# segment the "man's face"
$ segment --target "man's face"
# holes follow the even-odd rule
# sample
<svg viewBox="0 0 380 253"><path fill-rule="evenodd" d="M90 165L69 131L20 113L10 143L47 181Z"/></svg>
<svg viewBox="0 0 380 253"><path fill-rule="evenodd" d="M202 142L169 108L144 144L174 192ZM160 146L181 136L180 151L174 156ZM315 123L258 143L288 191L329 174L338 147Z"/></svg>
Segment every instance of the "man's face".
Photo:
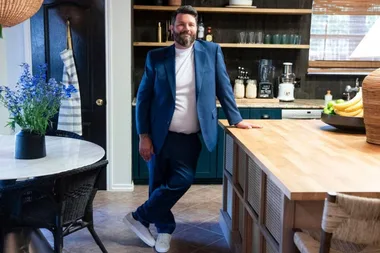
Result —
<svg viewBox="0 0 380 253"><path fill-rule="evenodd" d="M175 27L172 27L173 36L175 41L182 46L187 48L190 47L195 40L196 38L197 26L196 22L195 17L189 14L177 14L176 19L174 26Z"/></svg>

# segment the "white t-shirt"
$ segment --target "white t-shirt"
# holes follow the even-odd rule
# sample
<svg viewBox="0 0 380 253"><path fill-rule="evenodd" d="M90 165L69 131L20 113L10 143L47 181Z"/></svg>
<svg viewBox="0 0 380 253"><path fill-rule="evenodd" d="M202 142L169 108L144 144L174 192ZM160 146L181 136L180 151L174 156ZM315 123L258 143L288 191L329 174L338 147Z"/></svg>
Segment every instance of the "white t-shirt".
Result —
<svg viewBox="0 0 380 253"><path fill-rule="evenodd" d="M176 52L175 61L176 90L175 103L175 109L172 120L170 125L169 130L175 132L189 134L198 132L200 128L199 123L197 112L196 99L195 67L194 62L194 51L193 46L186 49L181 49L175 48L175 54Z"/></svg>

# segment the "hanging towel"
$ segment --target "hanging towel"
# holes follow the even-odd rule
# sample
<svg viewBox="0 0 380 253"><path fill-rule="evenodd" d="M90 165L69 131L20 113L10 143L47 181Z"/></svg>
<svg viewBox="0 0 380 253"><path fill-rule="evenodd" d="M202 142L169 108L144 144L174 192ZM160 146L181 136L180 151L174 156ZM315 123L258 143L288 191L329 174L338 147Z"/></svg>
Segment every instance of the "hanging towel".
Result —
<svg viewBox="0 0 380 253"><path fill-rule="evenodd" d="M61 60L62 60L64 65L63 70L63 74L62 81L65 86L72 84L77 90L77 92L73 93L70 98L62 100L60 110L59 109L58 125L57 130L63 130L73 132L82 135L82 127L81 106L81 102L79 84L72 49L66 49L60 53Z"/></svg>

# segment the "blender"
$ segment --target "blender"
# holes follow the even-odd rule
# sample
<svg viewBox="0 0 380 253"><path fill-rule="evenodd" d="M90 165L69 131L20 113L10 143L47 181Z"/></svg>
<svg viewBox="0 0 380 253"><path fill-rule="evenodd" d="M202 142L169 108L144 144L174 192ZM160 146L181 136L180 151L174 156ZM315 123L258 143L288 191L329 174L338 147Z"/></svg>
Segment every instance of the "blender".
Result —
<svg viewBox="0 0 380 253"><path fill-rule="evenodd" d="M287 102L294 101L295 78L295 74L293 73L292 72L292 66L293 64L289 62L285 62L283 63L284 67L284 73L281 75L280 80L278 96L279 101L285 101Z"/></svg>
<svg viewBox="0 0 380 253"><path fill-rule="evenodd" d="M273 98L273 84L275 68L272 64L272 60L265 59L261 59L259 63L259 83L258 94L258 98Z"/></svg>

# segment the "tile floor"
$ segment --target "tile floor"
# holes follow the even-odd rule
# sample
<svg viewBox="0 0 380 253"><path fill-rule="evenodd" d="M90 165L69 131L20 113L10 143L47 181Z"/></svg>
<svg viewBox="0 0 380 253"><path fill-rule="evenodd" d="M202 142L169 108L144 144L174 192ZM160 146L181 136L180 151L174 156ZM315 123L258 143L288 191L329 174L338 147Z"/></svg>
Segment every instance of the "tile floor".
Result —
<svg viewBox="0 0 380 253"><path fill-rule="evenodd" d="M177 228L173 235L171 246L170 253L229 253L228 247L218 223L219 211L222 205L222 185L194 185L189 190L176 205L172 209L177 222ZM133 210L146 200L148 193L147 186L135 186L135 192L109 192L99 191L94 203L94 210L95 228L99 236L105 245L109 253L136 253L155 252L153 249L147 246L136 237L136 235L127 228L122 221L125 214ZM64 252L79 253L94 253L101 252L86 229L67 236L64 240ZM51 238L49 232L44 231L51 243ZM156 235L155 227L151 226L152 233Z"/></svg>

